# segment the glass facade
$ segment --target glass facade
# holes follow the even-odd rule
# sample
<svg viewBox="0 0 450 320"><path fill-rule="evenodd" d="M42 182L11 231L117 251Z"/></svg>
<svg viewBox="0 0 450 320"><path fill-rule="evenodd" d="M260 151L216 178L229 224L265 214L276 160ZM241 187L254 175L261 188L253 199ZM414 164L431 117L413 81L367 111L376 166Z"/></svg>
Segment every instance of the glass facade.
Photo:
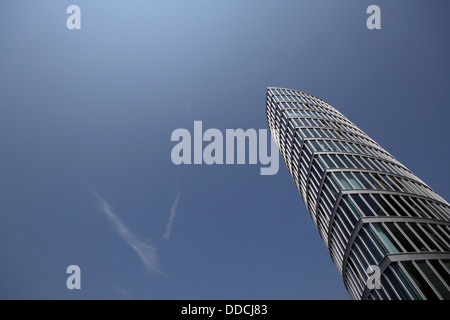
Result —
<svg viewBox="0 0 450 320"><path fill-rule="evenodd" d="M408 169L328 103L309 94L290 89L270 87L267 91L266 104L267 119L271 134L315 224L352 298L358 299L450 299L450 205ZM369 266L378 266L381 273L379 289L370 289L367 285L369 276L367 272Z"/></svg>

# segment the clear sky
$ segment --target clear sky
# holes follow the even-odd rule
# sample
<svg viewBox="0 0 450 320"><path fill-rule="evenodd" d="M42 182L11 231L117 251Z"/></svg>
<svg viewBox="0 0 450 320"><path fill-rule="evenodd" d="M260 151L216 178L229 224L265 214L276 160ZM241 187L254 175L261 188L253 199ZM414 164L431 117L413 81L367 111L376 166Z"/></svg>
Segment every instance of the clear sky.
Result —
<svg viewBox="0 0 450 320"><path fill-rule="evenodd" d="M265 110L266 86L282 86L307 92L328 101L448 201L449 159L450 5L448 0L347 1L253 0L243 1L51 0L1 0L0 13L0 299L350 299L283 162L277 175L259 176L260 165L173 165L171 133L179 127L193 132L193 121L202 120L204 129L267 129ZM66 29L66 8L73 3L81 7L81 30ZM366 8L373 3L381 7L381 30L366 29ZM66 267L75 264L81 267L81 290L66 289Z"/></svg>

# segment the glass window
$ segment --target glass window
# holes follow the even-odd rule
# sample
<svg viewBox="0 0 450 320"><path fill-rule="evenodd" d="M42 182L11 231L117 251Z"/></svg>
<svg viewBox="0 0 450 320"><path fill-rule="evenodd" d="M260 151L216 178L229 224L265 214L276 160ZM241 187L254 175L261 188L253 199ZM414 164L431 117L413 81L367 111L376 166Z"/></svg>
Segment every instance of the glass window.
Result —
<svg viewBox="0 0 450 320"><path fill-rule="evenodd" d="M305 141L304 150L303 148L304 153L308 156L308 159L311 158L312 152L311 152L309 144L310 144L310 140L306 140L308 141Z"/></svg>
<svg viewBox="0 0 450 320"><path fill-rule="evenodd" d="M342 145L339 141L334 141L335 144L337 148L337 151L345 151L344 147Z"/></svg>
<svg viewBox="0 0 450 320"><path fill-rule="evenodd" d="M310 142L312 145L315 151L321 151L321 147L319 145L317 141L313 140L310 141Z"/></svg>
<svg viewBox="0 0 450 320"><path fill-rule="evenodd" d="M405 261L401 263L405 268L416 284L428 300L429 299L438 299L437 295L435 294L433 290L425 279L420 273L415 266L412 261Z"/></svg>
<svg viewBox="0 0 450 320"><path fill-rule="evenodd" d="M381 175L375 174L377 173L372 173L372 175L373 177L382 188L382 189L387 190L392 190L387 184L380 176Z"/></svg>
<svg viewBox="0 0 450 320"><path fill-rule="evenodd" d="M351 144L352 148L354 149L356 153L360 154L364 154L363 147L356 146L355 144Z"/></svg>
<svg viewBox="0 0 450 320"><path fill-rule="evenodd" d="M327 141L332 151L339 151L337 147L335 146L334 142L330 140L331 141Z"/></svg>
<svg viewBox="0 0 450 320"><path fill-rule="evenodd" d="M333 184L334 186L338 191L338 192L342 189L339 184L338 184L336 180L332 174L331 174L328 176L330 180Z"/></svg>
<svg viewBox="0 0 450 320"><path fill-rule="evenodd" d="M443 299L448 300L450 299L450 292L445 286L436 274L430 267L427 263L426 261L418 261L416 262L418 266L430 281L434 287L436 289Z"/></svg>
<svg viewBox="0 0 450 320"><path fill-rule="evenodd" d="M348 221L349 220L345 219L343 215L337 215L335 219L335 223L337 227L338 225L344 237L347 242L349 238L351 233L352 227Z"/></svg>
<svg viewBox="0 0 450 320"><path fill-rule="evenodd" d="M360 156L356 156L354 157L356 162L357 162L359 168L365 169L370 168L368 164L364 161L364 157Z"/></svg>
<svg viewBox="0 0 450 320"><path fill-rule="evenodd" d="M362 215L358 208L356 207L351 199L351 198L346 197L342 202L341 205L344 205L344 209L349 211L353 212L355 216L359 218L363 216Z"/></svg>
<svg viewBox="0 0 450 320"><path fill-rule="evenodd" d="M343 173L337 172L335 173L334 173L336 177L340 183L343 187L343 189L352 189L350 185L343 175L341 174Z"/></svg>
<svg viewBox="0 0 450 320"><path fill-rule="evenodd" d="M423 243L409 227L407 223L398 223L398 225L409 239L415 247L417 247L419 251L428 251L428 250L424 245Z"/></svg>
<svg viewBox="0 0 450 320"><path fill-rule="evenodd" d="M398 294L400 298L404 300L408 300L412 298L411 297L407 292L404 287L399 282L399 281L392 268L388 267L385 271L384 274L389 280L395 288L396 293Z"/></svg>
<svg viewBox="0 0 450 320"><path fill-rule="evenodd" d="M374 198L376 203L377 201L387 214L389 216L397 216L398 214L389 206L384 197L384 195L380 194L374 194Z"/></svg>
<svg viewBox="0 0 450 320"><path fill-rule="evenodd" d="M392 165L384 162L384 161L379 160L377 161L376 161L378 165L382 168L382 171L384 171L396 173L396 170L394 170Z"/></svg>
<svg viewBox="0 0 450 320"><path fill-rule="evenodd" d="M301 127L298 131L299 134L302 139L304 138L308 135L309 137L309 133L305 130L307 129L302 128Z"/></svg>
<svg viewBox="0 0 450 320"><path fill-rule="evenodd" d="M320 157L325 161L326 165L327 163L327 168L335 168L336 166L331 160L328 156L328 155L325 154Z"/></svg>
<svg viewBox="0 0 450 320"><path fill-rule="evenodd" d="M296 116L297 115L295 111L293 110L288 110L286 112L288 117L289 116Z"/></svg>
<svg viewBox="0 0 450 320"><path fill-rule="evenodd" d="M414 252L416 251L412 244L410 242L401 232L398 228L396 224L391 222L387 222L389 223L385 223L386 226L391 232L401 245L404 249L405 247L406 252Z"/></svg>
<svg viewBox="0 0 450 320"><path fill-rule="evenodd" d="M344 168L344 165L343 164L339 159L336 154L331 154L329 155L336 164L338 168Z"/></svg>
<svg viewBox="0 0 450 320"><path fill-rule="evenodd" d="M336 198L338 193L337 191L330 182L331 181L327 178L325 181L325 185L326 185L328 189L334 197L335 198Z"/></svg>
<svg viewBox="0 0 450 320"><path fill-rule="evenodd" d="M320 142L319 140L319 144L321 145L323 151L330 151L330 149L326 143L326 142L321 140Z"/></svg>
<svg viewBox="0 0 450 320"><path fill-rule="evenodd" d="M361 195L355 194L351 195L348 196L351 197L361 210L364 214L364 216L372 216L374 215L370 208L369 208L360 196Z"/></svg>
<svg viewBox="0 0 450 320"><path fill-rule="evenodd" d="M355 152L355 150L354 150L350 147L348 143L344 142L341 143L343 144L346 151L349 152Z"/></svg>
<svg viewBox="0 0 450 320"><path fill-rule="evenodd" d="M411 207L411 203L408 201L408 197L402 196L397 196L396 199L403 208L414 216L423 217L427 217L427 216L423 214L424 213L417 209L419 208L414 209Z"/></svg>
<svg viewBox="0 0 450 320"><path fill-rule="evenodd" d="M382 209L374 200L371 196L370 194L363 194L361 195L368 205L375 213L378 216L384 216L386 215L384 211Z"/></svg>
<svg viewBox="0 0 450 320"><path fill-rule="evenodd" d="M408 291L411 295L413 299L418 300L422 300L422 298L412 283L403 270L397 263L393 263L395 264L391 264L392 269L402 281L403 285L404 284Z"/></svg>
<svg viewBox="0 0 450 320"><path fill-rule="evenodd" d="M423 205L420 200L416 201L413 198L409 197L404 197L403 199L409 204L414 212L422 213L420 215L420 216L431 217L435 218L434 211L435 210L429 210L426 205Z"/></svg>
<svg viewBox="0 0 450 320"><path fill-rule="evenodd" d="M355 176L364 187L366 189L371 189L373 188L371 184L366 180L360 172L353 172L353 173Z"/></svg>
<svg viewBox="0 0 450 320"><path fill-rule="evenodd" d="M394 243L396 243L396 242L387 231L382 224L373 224L371 225L375 228L376 232L388 247L389 251L393 253L398 253L400 252L398 248Z"/></svg>
<svg viewBox="0 0 450 320"><path fill-rule="evenodd" d="M366 172L363 172L362 174L366 179L372 186L372 188L376 189L377 188L379 189L380 188L379 184L375 181L371 174Z"/></svg>
<svg viewBox="0 0 450 320"><path fill-rule="evenodd" d="M390 300L397 300L399 299L399 295L398 295L396 290L392 287L390 281L389 282L385 274L384 273L381 277L381 286L388 295Z"/></svg>
<svg viewBox="0 0 450 320"><path fill-rule="evenodd" d="M344 212L344 216L347 217L350 222L353 228L355 226L358 220L357 219L355 215L346 211L349 209L341 210L341 212ZM341 209L340 207L339 211Z"/></svg>
<svg viewBox="0 0 450 320"><path fill-rule="evenodd" d="M361 158L368 164L368 168L370 168L374 170L379 170L379 169L370 158L366 157L367 158Z"/></svg>
<svg viewBox="0 0 450 320"><path fill-rule="evenodd" d="M316 170L320 178L318 178L318 181L322 181L321 180L322 175L323 177L324 171L318 163L317 158L315 158L312 165L312 168Z"/></svg>
<svg viewBox="0 0 450 320"><path fill-rule="evenodd" d="M376 244L380 251L384 254L390 253L389 252L389 251L380 239L376 232L369 226L371 225L366 225L365 229L370 236Z"/></svg>
<svg viewBox="0 0 450 320"><path fill-rule="evenodd" d="M345 155L340 155L339 157L344 164L349 168L354 168L354 167L353 163L350 162Z"/></svg>
<svg viewBox="0 0 450 320"><path fill-rule="evenodd" d="M345 175L345 176L351 184L352 185L354 189L363 189L363 187L355 178L350 172L346 172Z"/></svg>
<svg viewBox="0 0 450 320"><path fill-rule="evenodd" d="M321 156L316 156L316 159L322 169L322 173L327 167L323 161Z"/></svg>
<svg viewBox="0 0 450 320"><path fill-rule="evenodd" d="M310 129L310 130L312 137L318 138L321 136L316 132L321 130L316 129Z"/></svg>
<svg viewBox="0 0 450 320"><path fill-rule="evenodd" d="M400 205L397 200L400 197L397 195L386 195L386 198L387 200L391 205L398 213L401 216L409 217L410 216L407 210Z"/></svg>
<svg viewBox="0 0 450 320"><path fill-rule="evenodd" d="M393 190L397 191L401 191L399 187L390 179L391 178L385 175L381 175L381 176L384 180Z"/></svg>
<svg viewBox="0 0 450 320"><path fill-rule="evenodd" d="M445 264L438 260L431 260L429 261L432 266L437 272L447 285L450 286L450 273L449 275L450 269L445 268Z"/></svg>
<svg viewBox="0 0 450 320"><path fill-rule="evenodd" d="M433 229L430 225L419 223L421 224L412 224L411 226L422 239L428 246L433 251L441 251L442 249L438 247L422 229L423 227L431 237L440 244L443 245L446 250L450 250L449 249L439 238L434 230L434 227L438 227L433 225ZM422 251L427 251L427 249L423 247L419 248Z"/></svg>
<svg viewBox="0 0 450 320"><path fill-rule="evenodd" d="M385 254L388 251L383 247L385 246L380 246L381 241L380 243L379 241L376 246L371 237L369 237L365 230L366 229L362 229L360 233L360 236L362 240L370 250L373 254L375 258L377 263L379 263L383 257L383 254L381 250L383 250Z"/></svg>

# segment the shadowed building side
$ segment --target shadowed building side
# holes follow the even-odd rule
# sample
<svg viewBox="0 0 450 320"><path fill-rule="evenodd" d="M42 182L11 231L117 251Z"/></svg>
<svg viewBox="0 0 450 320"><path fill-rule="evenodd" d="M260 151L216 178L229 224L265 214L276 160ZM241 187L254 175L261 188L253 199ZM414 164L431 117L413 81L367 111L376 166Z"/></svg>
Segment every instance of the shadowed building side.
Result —
<svg viewBox="0 0 450 320"><path fill-rule="evenodd" d="M408 169L328 103L309 94L290 89L271 87L267 88L266 109L268 123L272 136L299 192L340 274L352 299L450 299L450 205ZM380 288L374 288L368 281L370 266L378 266L380 273Z"/></svg>

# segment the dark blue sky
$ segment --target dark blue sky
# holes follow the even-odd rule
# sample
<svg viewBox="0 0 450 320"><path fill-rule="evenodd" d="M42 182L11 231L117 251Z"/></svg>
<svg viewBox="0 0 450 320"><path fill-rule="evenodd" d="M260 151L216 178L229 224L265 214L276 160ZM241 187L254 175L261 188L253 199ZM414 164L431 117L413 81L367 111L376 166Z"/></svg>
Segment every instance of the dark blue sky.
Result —
<svg viewBox="0 0 450 320"><path fill-rule="evenodd" d="M260 165L174 165L171 160L171 131L181 127L193 132L193 120L202 120L204 129L267 129L265 113L265 91L268 86L281 86L308 92L330 103L384 147L445 199L449 199L449 142L450 26L448 1L299 1L218 1L2 0L0 6L0 149L0 298L30 299L349 299L348 295L283 162L277 175L259 176ZM66 267L73 264L80 265L82 290L71 291L66 288ZM73 3L81 6L82 30L68 31L66 8ZM382 30L366 29L366 8L372 4L380 5ZM175 215L169 240L163 238L173 206Z"/></svg>

